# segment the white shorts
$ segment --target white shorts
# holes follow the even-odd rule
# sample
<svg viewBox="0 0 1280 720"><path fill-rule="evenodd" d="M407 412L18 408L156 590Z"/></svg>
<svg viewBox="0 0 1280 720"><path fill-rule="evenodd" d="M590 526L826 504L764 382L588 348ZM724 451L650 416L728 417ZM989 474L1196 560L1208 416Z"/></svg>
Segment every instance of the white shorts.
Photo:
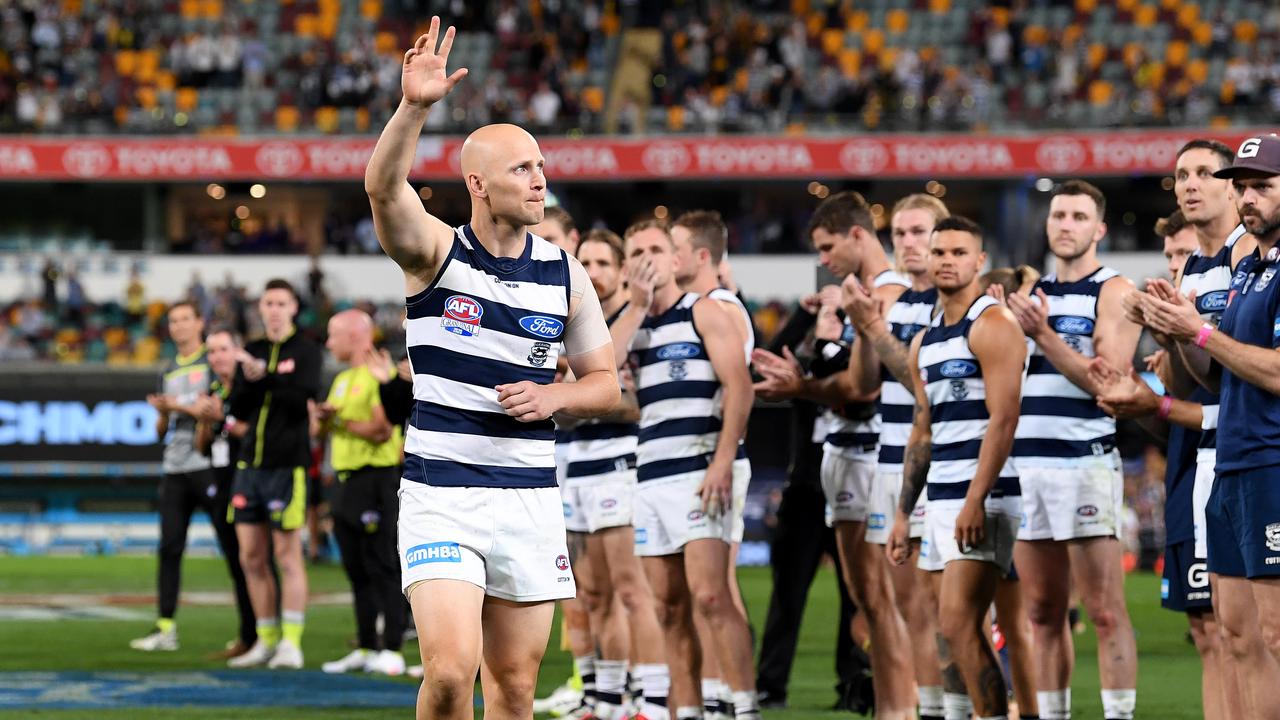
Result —
<svg viewBox="0 0 1280 720"><path fill-rule="evenodd" d="M589 529L586 512L583 507L579 488L575 486L568 486L562 482L559 488L562 502L562 508L565 530L569 532L588 533Z"/></svg>
<svg viewBox="0 0 1280 720"><path fill-rule="evenodd" d="M962 549L955 540L955 521L961 509L961 503L950 503L941 506L937 503L931 503L927 509L925 535L922 540L920 568L932 571L940 570L948 563L958 560L970 560L992 563L1000 568L1002 575L1007 575L1012 564L1013 552L1021 519L1015 515L990 512L986 513L985 533L983 541L977 547Z"/></svg>
<svg viewBox="0 0 1280 720"><path fill-rule="evenodd" d="M402 480L399 493L398 543L403 589L425 580L450 579L466 581L481 587L487 595L515 602L534 602L576 597L576 591L567 551L559 489L555 488L514 489L469 487L439 487Z"/></svg>
<svg viewBox="0 0 1280 720"><path fill-rule="evenodd" d="M1193 516L1194 550L1196 559L1207 559L1207 542L1206 509L1215 478L1216 448L1203 448L1197 451L1197 463L1193 486Z"/></svg>
<svg viewBox="0 0 1280 720"><path fill-rule="evenodd" d="M874 454L847 456L836 452L824 451L820 468L820 478L826 500L832 511L832 517L835 522L865 522L868 517L873 481L876 474L877 458Z"/></svg>
<svg viewBox="0 0 1280 720"><path fill-rule="evenodd" d="M1023 522L1017 539L1066 541L1094 537L1120 537L1123 512L1123 477L1117 452L1110 455L1086 458L1076 467L1055 467L1030 465L1024 462L1015 463L1020 477Z"/></svg>
<svg viewBox="0 0 1280 720"><path fill-rule="evenodd" d="M873 481L867 521L865 541L879 545L886 545L892 532L901 495L903 475L899 473L884 473L877 471ZM909 535L910 539L918 539L923 537L927 501L926 492L922 491L910 518Z"/></svg>
<svg viewBox="0 0 1280 720"><path fill-rule="evenodd" d="M702 481L696 477L653 480L637 484L634 503L635 549L637 557L655 557L680 553L688 542L701 539L717 539L729 543L741 542L744 531L743 513L750 476L750 463L735 461L733 468L732 490L733 494L732 508L713 517L702 512L697 491Z"/></svg>
<svg viewBox="0 0 1280 720"><path fill-rule="evenodd" d="M609 476L584 483L569 486L576 501L576 506L573 511L574 526L570 526L569 504L566 500L566 529L570 531L594 533L608 528L630 526L633 521L633 509L636 480L634 472Z"/></svg>

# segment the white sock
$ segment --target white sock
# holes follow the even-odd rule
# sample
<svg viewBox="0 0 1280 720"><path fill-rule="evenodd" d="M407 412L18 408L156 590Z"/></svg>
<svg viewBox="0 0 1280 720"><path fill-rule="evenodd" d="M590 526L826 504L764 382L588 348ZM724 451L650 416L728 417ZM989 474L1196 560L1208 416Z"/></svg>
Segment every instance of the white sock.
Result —
<svg viewBox="0 0 1280 720"><path fill-rule="evenodd" d="M1133 720L1136 703L1136 689L1128 689L1112 690L1102 689L1101 694L1105 720Z"/></svg>
<svg viewBox="0 0 1280 720"><path fill-rule="evenodd" d="M639 680L642 690L642 701L640 713L650 720L668 720L669 713L667 704L670 686L670 678L668 666L664 664L641 664L633 667L633 676Z"/></svg>
<svg viewBox="0 0 1280 720"><path fill-rule="evenodd" d="M749 690L745 691L736 691L731 694L734 710L734 716L735 720L759 720L760 716L757 694L756 690Z"/></svg>
<svg viewBox="0 0 1280 720"><path fill-rule="evenodd" d="M596 656L593 652L583 656L574 657L575 669L582 682L583 703L589 707L594 707L596 696Z"/></svg>
<svg viewBox="0 0 1280 720"><path fill-rule="evenodd" d="M597 712L605 711L605 706L612 707L621 707L622 697L626 681L626 660L609 660L599 659L595 661L596 673Z"/></svg>
<svg viewBox="0 0 1280 720"><path fill-rule="evenodd" d="M719 711L720 702L724 699L721 693L721 684L719 678L701 678L701 693L703 701L704 710L707 714Z"/></svg>
<svg viewBox="0 0 1280 720"><path fill-rule="evenodd" d="M677 720L702 720L703 716L703 709L698 707L678 707L676 713Z"/></svg>
<svg viewBox="0 0 1280 720"><path fill-rule="evenodd" d="M944 716L944 691L942 686L918 686L918 693L919 715L926 717L930 716L939 717Z"/></svg>
<svg viewBox="0 0 1280 720"><path fill-rule="evenodd" d="M944 693L943 703L945 720L970 720L973 713L973 707L970 699L966 694L950 693Z"/></svg>
<svg viewBox="0 0 1280 720"><path fill-rule="evenodd" d="M1052 691L1037 691L1037 699L1042 720L1070 720L1071 716L1070 688L1062 690Z"/></svg>

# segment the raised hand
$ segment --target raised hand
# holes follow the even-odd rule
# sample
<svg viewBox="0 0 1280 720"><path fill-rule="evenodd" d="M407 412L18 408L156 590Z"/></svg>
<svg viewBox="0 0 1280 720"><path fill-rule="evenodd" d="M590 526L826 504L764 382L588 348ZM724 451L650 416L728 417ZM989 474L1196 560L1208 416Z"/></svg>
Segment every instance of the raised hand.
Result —
<svg viewBox="0 0 1280 720"><path fill-rule="evenodd" d="M434 16L431 21L429 31L418 39L412 48L405 54L402 67L402 90L405 102L415 106L428 107L446 96L460 80L468 74L467 68L459 68L450 75L446 75L446 65L455 34L454 27L448 27L438 47L440 20L438 16Z"/></svg>
<svg viewBox="0 0 1280 720"><path fill-rule="evenodd" d="M650 307L653 301L655 272L651 262L644 258L636 258L627 262L626 269L626 276L630 298L629 302L641 309L646 309Z"/></svg>
<svg viewBox="0 0 1280 720"><path fill-rule="evenodd" d="M364 355L363 362L375 379L380 384L386 384L391 380L394 367L389 352L385 349L378 350L370 346Z"/></svg>
<svg viewBox="0 0 1280 720"><path fill-rule="evenodd" d="M986 295L1000 303L1007 306L1005 289L1001 284L993 282L986 290Z"/></svg>
<svg viewBox="0 0 1280 720"><path fill-rule="evenodd" d="M863 331L882 321L880 302L858 280L855 274L851 274L845 278L842 287L842 306L853 324Z"/></svg>
<svg viewBox="0 0 1280 720"><path fill-rule="evenodd" d="M1041 333L1049 331L1048 320L1048 298L1042 289L1037 289L1035 299L1025 297L1018 293L1007 296L1007 306L1015 315L1021 327L1026 335L1034 339L1041 336Z"/></svg>

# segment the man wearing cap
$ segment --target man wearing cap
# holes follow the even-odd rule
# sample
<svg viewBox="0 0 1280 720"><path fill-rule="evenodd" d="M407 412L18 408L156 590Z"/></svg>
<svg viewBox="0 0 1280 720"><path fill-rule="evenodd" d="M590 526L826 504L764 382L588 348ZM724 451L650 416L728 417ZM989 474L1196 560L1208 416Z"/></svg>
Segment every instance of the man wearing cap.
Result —
<svg viewBox="0 0 1280 720"><path fill-rule="evenodd" d="M1280 488L1273 482L1280 464L1280 298L1280 137L1271 135L1246 139L1237 151L1232 165L1213 174L1232 181L1242 222L1257 241L1257 250L1243 259L1235 269L1226 308L1217 327L1203 320L1191 292L1188 297L1157 284L1141 300L1141 311L1152 329L1205 350L1213 360L1212 373L1220 376L1220 405L1216 477L1206 510L1209 571L1217 576L1213 590L1214 608L1223 629L1228 648L1238 665L1246 718L1280 718L1280 591ZM1259 625L1270 652L1251 641Z"/></svg>

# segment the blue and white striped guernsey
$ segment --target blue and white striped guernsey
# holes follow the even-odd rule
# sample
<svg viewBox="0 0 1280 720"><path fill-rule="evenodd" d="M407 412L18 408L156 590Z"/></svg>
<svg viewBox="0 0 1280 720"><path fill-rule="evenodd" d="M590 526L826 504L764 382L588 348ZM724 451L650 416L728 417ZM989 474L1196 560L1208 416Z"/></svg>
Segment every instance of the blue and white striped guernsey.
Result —
<svg viewBox="0 0 1280 720"><path fill-rule="evenodd" d="M881 364L881 391L877 406L881 417L881 427L879 439L879 472L885 474L901 474L904 452L911 430L915 400L913 392L897 380L885 365ZM936 288L920 291L908 290L890 308L886 318L890 333L899 341L909 345L917 334L930 325L938 297Z"/></svg>
<svg viewBox="0 0 1280 720"><path fill-rule="evenodd" d="M989 424L989 414L985 402L985 384L981 367L971 350L968 336L973 323L984 311L999 304L993 299L984 295L975 300L960 322L949 326L944 324L944 317L940 312L924 333L918 359L918 367L930 408L932 435L932 457L927 479L927 495L930 506L959 508L963 506L965 496L976 473L980 448ZM1017 516L1021 514L1020 484L1013 463L1007 459L984 505L987 511Z"/></svg>
<svg viewBox="0 0 1280 720"><path fill-rule="evenodd" d="M840 415L833 410L827 409L824 414L829 430L823 446L824 453L836 453L849 458L863 457L874 453L881 436L881 418L878 410L871 418L864 420L851 420ZM895 284L910 289L910 281L899 273L891 270L886 270L875 277L872 283L873 290ZM850 346L855 342L864 342L856 333L851 323L846 318L842 340Z"/></svg>
<svg viewBox="0 0 1280 720"><path fill-rule="evenodd" d="M524 251L519 258L495 258L479 243L469 226L461 226L441 269L427 290L407 299L407 347L414 374L414 407L406 436L404 479L436 486L520 488L555 487L554 424L549 420L526 424L506 415L498 402L495 386L526 380L543 385L553 381L569 307L570 281L568 258L563 251L543 239L528 234Z"/></svg>
<svg viewBox="0 0 1280 720"><path fill-rule="evenodd" d="M1100 409L1091 395L1071 382L1050 363L1038 346L1033 346L1023 389L1020 418L1012 455L1019 461L1033 465L1068 466L1077 464L1083 457L1109 455L1115 449L1115 420ZM1094 335L1097 318L1097 302L1103 283L1119 275L1115 270L1103 267L1075 282L1058 281L1051 273L1035 285L1048 297L1048 324L1067 344L1086 358L1095 358Z"/></svg>
<svg viewBox="0 0 1280 720"><path fill-rule="evenodd" d="M566 432L565 458L567 462L565 473L565 483L588 484L604 480L633 478L636 465L636 455L638 424L610 422L601 419L589 419ZM606 321L610 327L627 308L625 304Z"/></svg>
<svg viewBox="0 0 1280 720"><path fill-rule="evenodd" d="M723 390L693 320L693 306L701 296L687 292L675 305L660 315L646 317L631 344L631 361L634 367L641 416L637 452L637 478L639 482L702 478L715 451L722 423Z"/></svg>
<svg viewBox="0 0 1280 720"><path fill-rule="evenodd" d="M1223 247L1213 257L1205 256L1198 249L1188 258L1182 274L1179 289L1184 295L1194 289L1196 293L1196 307L1205 321L1217 325L1227 305L1233 273L1231 265L1232 253L1235 243L1247 232L1243 225L1239 225L1231 234ZM1202 432L1199 443L1198 462L1214 463L1216 456L1216 431L1218 424L1219 395L1210 391L1205 390L1190 399L1201 401L1203 406Z"/></svg>

